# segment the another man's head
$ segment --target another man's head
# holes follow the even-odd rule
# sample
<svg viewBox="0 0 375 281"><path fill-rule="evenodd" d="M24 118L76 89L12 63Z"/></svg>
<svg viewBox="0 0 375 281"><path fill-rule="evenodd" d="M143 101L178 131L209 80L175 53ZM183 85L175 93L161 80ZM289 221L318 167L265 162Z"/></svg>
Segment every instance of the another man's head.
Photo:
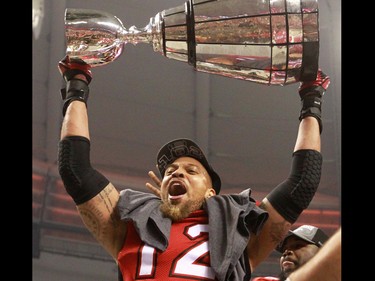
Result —
<svg viewBox="0 0 375 281"><path fill-rule="evenodd" d="M281 281L285 280L291 273L311 259L319 250L320 247L327 241L329 237L320 229L316 227L309 225L303 225L292 231L289 231L285 238L279 245L276 250L283 254L280 258L280 264L281 272L279 277Z"/></svg>
<svg viewBox="0 0 375 281"><path fill-rule="evenodd" d="M169 142L160 149L157 155L157 166L162 177L161 192L161 198L163 202L161 209L165 215L176 221L187 217L192 212L202 208L205 199L219 193L221 186L221 179L208 162L203 152L196 143L188 139L177 139Z"/></svg>

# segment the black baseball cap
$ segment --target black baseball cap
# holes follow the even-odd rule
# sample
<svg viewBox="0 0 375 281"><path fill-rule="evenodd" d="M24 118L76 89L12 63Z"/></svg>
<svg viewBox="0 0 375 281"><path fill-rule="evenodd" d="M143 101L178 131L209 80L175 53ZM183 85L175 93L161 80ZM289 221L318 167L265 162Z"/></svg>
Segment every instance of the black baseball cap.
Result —
<svg viewBox="0 0 375 281"><path fill-rule="evenodd" d="M314 226L310 225L303 225L292 231L290 230L286 236L276 248L277 251L283 253L284 251L284 247L285 243L289 237L294 236L299 238L309 243L314 244L319 247L320 247L327 241L329 237L320 229Z"/></svg>
<svg viewBox="0 0 375 281"><path fill-rule="evenodd" d="M167 166L172 163L177 159L181 157L191 157L197 160L204 166L211 178L212 183L217 195L219 194L221 187L221 180L219 176L208 162L203 152L200 148L196 143L189 139L184 138L180 138L171 141L162 146L157 155L157 167L159 170L161 177L163 177Z"/></svg>

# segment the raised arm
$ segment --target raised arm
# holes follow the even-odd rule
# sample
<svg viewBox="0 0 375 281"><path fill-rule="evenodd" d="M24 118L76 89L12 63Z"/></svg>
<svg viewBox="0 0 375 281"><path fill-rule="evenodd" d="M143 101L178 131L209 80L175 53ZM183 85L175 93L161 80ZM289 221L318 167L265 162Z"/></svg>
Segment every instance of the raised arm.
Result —
<svg viewBox="0 0 375 281"><path fill-rule="evenodd" d="M87 111L87 101L89 94L89 85L92 77L89 65L81 61L72 61L66 56L58 65L60 73L62 74L66 83L66 88L62 89L62 96L64 101L63 112L63 120L60 139L58 156L59 172L67 192L72 198L76 204L80 215L86 227L104 248L115 260L124 240L126 230L125 223L120 222L116 206L119 199L119 193L111 183L100 173L91 167L90 160L90 144L89 127Z"/></svg>
<svg viewBox="0 0 375 281"><path fill-rule="evenodd" d="M321 146L320 134L322 130L321 113L321 109L322 97L330 82L329 77L319 70L316 81L302 82L299 89L299 93L301 98L302 107L299 118L300 122L296 141L292 158L292 165L290 174L287 179L272 190L262 201L260 207L268 211L269 217L260 233L252 236L248 245L248 252L250 264L253 271L263 260L267 258L277 245L283 238L292 225L297 219L304 209L308 207L318 187L320 180L322 161L322 157L320 152Z"/></svg>

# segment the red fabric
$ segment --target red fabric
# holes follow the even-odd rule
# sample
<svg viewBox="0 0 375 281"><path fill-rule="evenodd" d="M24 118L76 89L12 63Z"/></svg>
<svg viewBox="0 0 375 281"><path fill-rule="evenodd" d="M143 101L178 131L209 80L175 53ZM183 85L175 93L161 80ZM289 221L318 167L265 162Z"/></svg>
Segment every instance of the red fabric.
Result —
<svg viewBox="0 0 375 281"><path fill-rule="evenodd" d="M314 81L310 81L302 82L300 85L299 90L300 92L305 90L308 88L316 87L321 86L326 91L330 83L330 77L328 76L319 69L317 75L316 79Z"/></svg>
<svg viewBox="0 0 375 281"><path fill-rule="evenodd" d="M166 250L162 252L152 247L147 246L141 241L136 232L132 222L128 222L128 233L123 247L118 256L118 263L123 276L123 281L138 280L183 281L184 280L216 280L213 272L210 266L210 258L208 250L208 219L206 214L201 210L192 213L192 215L180 222L172 224L169 240L169 245Z"/></svg>
<svg viewBox="0 0 375 281"><path fill-rule="evenodd" d="M70 71L74 71L74 70L78 71L83 74L86 78L88 83L90 83L92 79L92 77L91 66L83 61L79 59L72 60L68 57L70 56L65 56L58 64L58 68L60 72L64 77L66 79L65 75ZM73 77L71 77L67 80L69 80Z"/></svg>

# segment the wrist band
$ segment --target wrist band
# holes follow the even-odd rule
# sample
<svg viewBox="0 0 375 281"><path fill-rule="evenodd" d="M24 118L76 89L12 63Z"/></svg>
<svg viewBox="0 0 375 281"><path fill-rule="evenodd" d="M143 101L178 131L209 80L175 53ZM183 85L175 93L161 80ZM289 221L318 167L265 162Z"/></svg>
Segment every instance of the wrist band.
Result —
<svg viewBox="0 0 375 281"><path fill-rule="evenodd" d="M61 89L61 95L64 102L62 111L64 116L69 105L72 101L77 100L84 102L87 107L87 102L89 95L89 89L88 85L85 81L78 79L72 79L66 83L66 88Z"/></svg>

